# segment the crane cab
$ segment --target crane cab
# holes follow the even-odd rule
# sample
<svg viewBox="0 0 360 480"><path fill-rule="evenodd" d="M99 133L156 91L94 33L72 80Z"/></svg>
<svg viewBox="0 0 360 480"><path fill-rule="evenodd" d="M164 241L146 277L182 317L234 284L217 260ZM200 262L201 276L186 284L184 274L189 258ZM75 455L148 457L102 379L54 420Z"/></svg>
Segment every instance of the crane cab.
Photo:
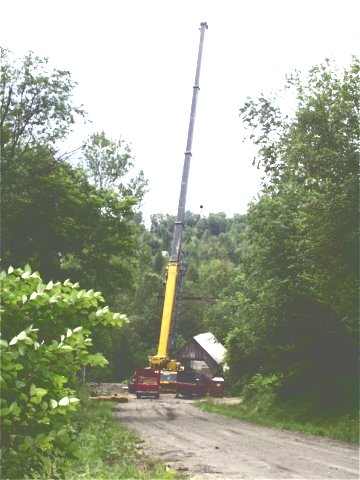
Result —
<svg viewBox="0 0 360 480"><path fill-rule="evenodd" d="M176 393L177 383L177 377L178 373L177 371L167 370L161 370L160 375L160 392L163 393Z"/></svg>

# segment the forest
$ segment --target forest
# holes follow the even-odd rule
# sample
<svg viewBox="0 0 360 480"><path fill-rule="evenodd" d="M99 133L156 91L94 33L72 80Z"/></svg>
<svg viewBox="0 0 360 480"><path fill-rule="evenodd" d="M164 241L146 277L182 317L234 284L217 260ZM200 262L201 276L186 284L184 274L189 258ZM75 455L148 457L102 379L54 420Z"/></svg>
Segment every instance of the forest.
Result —
<svg viewBox="0 0 360 480"><path fill-rule="evenodd" d="M1 323L1 394L2 438L6 475L16 479L20 451L24 469L42 470L49 450L62 452L72 435L71 420L78 407L81 381L127 381L135 367L147 364L148 355L155 353L159 334L165 274L175 217L153 213L148 229L142 216L141 202L149 186L145 173L137 169L133 152L125 139L112 139L103 131L90 133L76 152L63 153L64 142L88 113L74 102L75 83L70 72L52 68L47 60L29 52L23 59L2 48L0 89L1 207L2 318ZM244 140L257 146L256 158L247 160L263 172L262 190L246 212L229 217L220 211L206 216L187 212L183 245L184 283L177 305L174 352L193 336L209 330L228 348L226 382L231 393L271 405L295 402L315 414L326 410L339 417L358 418L358 180L360 133L360 61L354 57L352 63L342 70L328 60L306 72L292 72L283 88L293 93L294 111L284 111L276 96L261 95L239 104L239 122L247 128ZM233 192L235 202L242 192Z"/></svg>

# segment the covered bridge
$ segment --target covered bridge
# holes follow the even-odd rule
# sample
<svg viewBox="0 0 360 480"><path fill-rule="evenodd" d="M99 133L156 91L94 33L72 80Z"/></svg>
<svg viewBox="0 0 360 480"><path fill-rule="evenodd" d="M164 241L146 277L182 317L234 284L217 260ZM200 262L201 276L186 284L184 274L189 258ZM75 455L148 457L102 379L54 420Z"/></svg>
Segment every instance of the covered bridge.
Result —
<svg viewBox="0 0 360 480"><path fill-rule="evenodd" d="M216 338L212 333L207 332L195 336L178 351L176 356L179 361L184 365L200 371L210 376L214 376L222 373L225 360L226 349Z"/></svg>

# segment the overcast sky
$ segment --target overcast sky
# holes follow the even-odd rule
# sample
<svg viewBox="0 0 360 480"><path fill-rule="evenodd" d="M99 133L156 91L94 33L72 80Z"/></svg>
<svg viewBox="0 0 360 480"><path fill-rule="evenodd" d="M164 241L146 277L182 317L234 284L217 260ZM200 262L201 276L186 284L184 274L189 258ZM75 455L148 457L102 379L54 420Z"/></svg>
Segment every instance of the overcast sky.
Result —
<svg viewBox="0 0 360 480"><path fill-rule="evenodd" d="M55 67L69 69L78 84L76 100L84 104L93 123L78 131L73 142L78 142L89 132L103 130L114 138L121 136L131 143L137 167L143 169L149 181L149 190L144 202L145 215L152 213L176 213L199 38L198 25L204 20L210 25L205 37L187 207L194 212L200 213L199 204L204 205L203 213L224 211L228 214L245 213L248 202L258 193L260 176L252 164L253 146L241 143L241 124L238 114L239 107L246 97L277 89L284 83L285 75L295 69L306 70L330 56L342 67L350 62L352 54L359 54L360 38L360 1L336 0L254 0L250 1L172 0L52 0L2 0L1 7L0 44L19 55L30 49L40 55L48 56Z"/></svg>

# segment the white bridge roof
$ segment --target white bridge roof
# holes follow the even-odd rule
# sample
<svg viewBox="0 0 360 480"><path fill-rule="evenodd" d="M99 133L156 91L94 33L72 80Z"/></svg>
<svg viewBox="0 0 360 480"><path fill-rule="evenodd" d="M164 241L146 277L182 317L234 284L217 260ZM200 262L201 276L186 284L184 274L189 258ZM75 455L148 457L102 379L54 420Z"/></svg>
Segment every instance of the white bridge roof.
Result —
<svg viewBox="0 0 360 480"><path fill-rule="evenodd" d="M205 333L199 334L193 337L194 340L210 355L217 364L221 364L224 363L225 359L226 350L224 346L220 343L212 333L207 332Z"/></svg>

